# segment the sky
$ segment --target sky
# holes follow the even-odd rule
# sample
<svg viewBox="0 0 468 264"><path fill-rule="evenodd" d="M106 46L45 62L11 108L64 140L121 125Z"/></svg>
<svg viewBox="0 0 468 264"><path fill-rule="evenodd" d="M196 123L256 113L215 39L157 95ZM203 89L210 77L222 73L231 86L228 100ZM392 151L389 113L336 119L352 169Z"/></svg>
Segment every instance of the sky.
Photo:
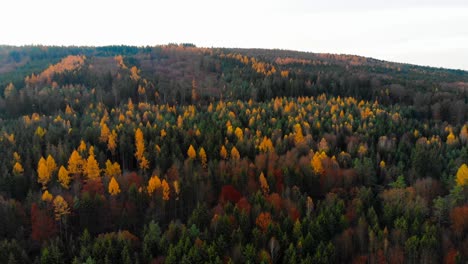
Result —
<svg viewBox="0 0 468 264"><path fill-rule="evenodd" d="M360 55L385 60L438 67L468 70L468 0L315 0L237 0L233 1L217 0L152 0L111 1L103 0L13 0L0 2L0 44L15 45L41 44L46 45L82 45L95 46L127 44L141 46L174 43L192 43L201 47L228 47L286 49L312 52Z"/></svg>

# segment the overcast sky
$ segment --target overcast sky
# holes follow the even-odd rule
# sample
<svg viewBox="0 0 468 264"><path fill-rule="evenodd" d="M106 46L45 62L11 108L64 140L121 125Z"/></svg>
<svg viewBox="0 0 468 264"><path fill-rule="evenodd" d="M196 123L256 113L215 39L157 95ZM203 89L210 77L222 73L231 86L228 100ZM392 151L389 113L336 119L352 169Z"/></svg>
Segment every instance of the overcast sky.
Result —
<svg viewBox="0 0 468 264"><path fill-rule="evenodd" d="M425 1L419 0L288 0L284 1L274 0L265 1L245 0L193 0L189 1L175 0L160 1L142 0L121 1L87 0L4 0L0 5L0 44L20 45L31 44L62 45L113 45L117 44L140 45L151 45L186 42L206 47L272 48L319 52L353 54L400 62L468 70L468 0L456 0Z"/></svg>

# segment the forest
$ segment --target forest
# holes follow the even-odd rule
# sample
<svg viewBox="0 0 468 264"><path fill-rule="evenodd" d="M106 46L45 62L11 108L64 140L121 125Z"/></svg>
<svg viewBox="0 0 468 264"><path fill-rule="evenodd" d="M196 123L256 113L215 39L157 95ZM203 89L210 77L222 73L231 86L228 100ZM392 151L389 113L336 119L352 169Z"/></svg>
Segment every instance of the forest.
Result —
<svg viewBox="0 0 468 264"><path fill-rule="evenodd" d="M122 46L89 47L29 46L0 46L0 263L352 263L467 263L468 257L468 72L396 63L351 55L308 53L284 50L201 48L189 43L144 47Z"/></svg>

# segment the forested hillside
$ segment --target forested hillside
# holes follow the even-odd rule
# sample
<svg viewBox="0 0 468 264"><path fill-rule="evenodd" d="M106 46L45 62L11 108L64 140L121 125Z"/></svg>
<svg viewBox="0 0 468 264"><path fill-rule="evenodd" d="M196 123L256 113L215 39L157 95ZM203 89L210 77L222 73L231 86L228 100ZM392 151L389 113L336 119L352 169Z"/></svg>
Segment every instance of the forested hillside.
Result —
<svg viewBox="0 0 468 264"><path fill-rule="evenodd" d="M280 50L198 48L191 44L169 45L150 47L109 46L93 47L0 46L0 262L11 263L465 263L468 259L468 90L468 72L387 62L358 56L308 53Z"/></svg>

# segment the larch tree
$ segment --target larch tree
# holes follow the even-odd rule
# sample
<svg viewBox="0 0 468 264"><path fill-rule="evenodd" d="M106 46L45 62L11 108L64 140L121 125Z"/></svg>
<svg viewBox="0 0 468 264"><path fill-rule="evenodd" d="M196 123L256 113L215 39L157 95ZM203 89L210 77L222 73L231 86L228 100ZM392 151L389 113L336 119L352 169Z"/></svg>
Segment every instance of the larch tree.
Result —
<svg viewBox="0 0 468 264"><path fill-rule="evenodd" d="M233 148L231 150L231 159L234 160L240 160L240 154L236 147L234 145Z"/></svg>
<svg viewBox="0 0 468 264"><path fill-rule="evenodd" d="M50 180L51 176L50 170L49 172L47 165L47 162L42 156L38 163L37 171L38 177L38 182L42 185L42 189L46 190L45 189L47 188L47 184Z"/></svg>
<svg viewBox="0 0 468 264"><path fill-rule="evenodd" d="M228 158L228 154L226 149L224 145L222 145L220 151L220 157L225 160Z"/></svg>
<svg viewBox="0 0 468 264"><path fill-rule="evenodd" d="M58 180L59 182L63 188L68 189L70 184L71 178L69 175L69 173L64 166L61 166L58 172Z"/></svg>
<svg viewBox="0 0 468 264"><path fill-rule="evenodd" d="M94 152L94 148L91 146L89 150L89 156L86 163L85 172L86 175L89 180L94 180L99 178L100 176L100 170L99 165L96 159L95 158Z"/></svg>
<svg viewBox="0 0 468 264"><path fill-rule="evenodd" d="M46 160L47 167L50 174L51 172L51 174L57 169L57 165L54 158L49 154Z"/></svg>
<svg viewBox="0 0 468 264"><path fill-rule="evenodd" d="M79 174L83 173L83 167L84 163L83 159L76 149L74 150L71 155L68 161L68 172L71 174Z"/></svg>
<svg viewBox="0 0 468 264"><path fill-rule="evenodd" d="M16 161L13 167L13 174L16 175L22 175L24 173L24 169L20 162L18 161Z"/></svg>
<svg viewBox="0 0 468 264"><path fill-rule="evenodd" d="M203 147L201 147L199 151L199 155L201 163L203 168L207 168L207 156L205 151Z"/></svg>
<svg viewBox="0 0 468 264"><path fill-rule="evenodd" d="M468 167L466 164L462 164L459 168L456 175L456 181L457 185L462 186L467 185L468 183Z"/></svg>
<svg viewBox="0 0 468 264"><path fill-rule="evenodd" d="M319 175L323 173L324 172L324 168L323 167L320 153L317 150L314 155L311 161L311 165L315 174Z"/></svg>
<svg viewBox="0 0 468 264"><path fill-rule="evenodd" d="M156 174L149 179L147 189L149 195L151 196L155 191L161 187L161 182L158 176Z"/></svg>
<svg viewBox="0 0 468 264"><path fill-rule="evenodd" d="M149 168L149 162L144 155L145 149L145 145L144 140L143 133L140 128L138 128L135 133L135 143L136 149L135 156L138 160L140 169L145 170Z"/></svg>
<svg viewBox="0 0 468 264"><path fill-rule="evenodd" d="M300 124L295 124L294 127L294 141L295 145L297 145L303 142L304 142L304 136L302 130L302 128Z"/></svg>
<svg viewBox="0 0 468 264"><path fill-rule="evenodd" d="M51 202L53 198L53 196L47 191L49 190L45 190L41 197L41 200L47 202Z"/></svg>
<svg viewBox="0 0 468 264"><path fill-rule="evenodd" d="M104 142L103 143L108 141L109 137L111 134L110 130L107 125L106 123L101 123L101 128L100 139L99 137L100 142Z"/></svg>
<svg viewBox="0 0 468 264"><path fill-rule="evenodd" d="M168 201L170 196L170 189L169 185L166 180L164 180L161 182L162 192L163 190L162 195L163 200Z"/></svg>
<svg viewBox="0 0 468 264"><path fill-rule="evenodd" d="M259 180L262 191L264 195L267 195L269 192L269 186L267 180L264 175L262 171L259 177Z"/></svg>
<svg viewBox="0 0 468 264"><path fill-rule="evenodd" d="M109 183L108 190L109 194L112 196L118 195L121 191L118 182L114 179L116 178L112 177Z"/></svg>
<svg viewBox="0 0 468 264"><path fill-rule="evenodd" d="M190 145L187 151L187 154L190 159L195 160L197 155L196 154L195 148L191 145Z"/></svg>
<svg viewBox="0 0 468 264"><path fill-rule="evenodd" d="M70 209L67 202L64 200L62 196L58 195L57 195L53 201L54 211L55 215L55 219L58 221L60 220L67 215L70 214Z"/></svg>
<svg viewBox="0 0 468 264"><path fill-rule="evenodd" d="M115 130L114 131L113 129L111 134L109 134L107 144L108 150L111 151L112 155L114 156L117 145L117 141L116 143L117 138L117 134Z"/></svg>

